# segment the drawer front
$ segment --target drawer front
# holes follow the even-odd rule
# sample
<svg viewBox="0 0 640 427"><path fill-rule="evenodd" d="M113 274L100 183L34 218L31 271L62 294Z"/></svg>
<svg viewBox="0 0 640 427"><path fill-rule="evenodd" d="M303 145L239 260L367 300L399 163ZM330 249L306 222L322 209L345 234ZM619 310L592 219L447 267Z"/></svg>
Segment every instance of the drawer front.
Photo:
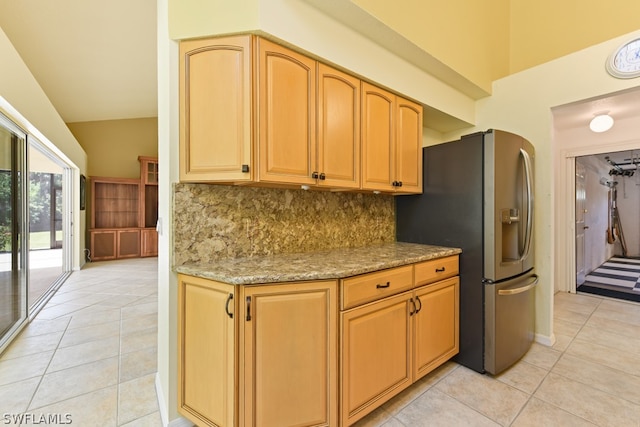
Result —
<svg viewBox="0 0 640 427"><path fill-rule="evenodd" d="M379 271L352 277L342 280L341 287L341 309L343 310L369 302L413 288L413 265L408 265L387 270Z"/></svg>
<svg viewBox="0 0 640 427"><path fill-rule="evenodd" d="M434 282L447 278L455 276L459 274L459 257L456 255L423 262L415 265L415 278L416 286L418 286Z"/></svg>

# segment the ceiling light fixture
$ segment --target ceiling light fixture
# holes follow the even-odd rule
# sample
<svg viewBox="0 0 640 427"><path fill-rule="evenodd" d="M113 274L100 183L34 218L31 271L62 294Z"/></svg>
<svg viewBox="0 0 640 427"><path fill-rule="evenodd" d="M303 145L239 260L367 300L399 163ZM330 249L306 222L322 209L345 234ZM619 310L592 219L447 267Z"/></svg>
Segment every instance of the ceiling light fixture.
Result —
<svg viewBox="0 0 640 427"><path fill-rule="evenodd" d="M608 130L613 126L614 122L613 118L606 112L603 113L598 113L591 121L589 126L592 131L598 133L604 132Z"/></svg>

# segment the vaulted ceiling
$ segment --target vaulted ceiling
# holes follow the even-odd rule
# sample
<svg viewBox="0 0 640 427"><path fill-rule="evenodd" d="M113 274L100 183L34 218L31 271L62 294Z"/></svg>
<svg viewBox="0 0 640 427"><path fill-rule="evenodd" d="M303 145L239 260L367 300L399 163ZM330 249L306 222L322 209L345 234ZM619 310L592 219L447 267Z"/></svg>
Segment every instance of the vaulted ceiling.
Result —
<svg viewBox="0 0 640 427"><path fill-rule="evenodd" d="M151 117L157 117L157 66L156 25L157 17L155 0L114 0L98 1L76 0L0 0L0 26L7 36L64 121L73 122Z"/></svg>

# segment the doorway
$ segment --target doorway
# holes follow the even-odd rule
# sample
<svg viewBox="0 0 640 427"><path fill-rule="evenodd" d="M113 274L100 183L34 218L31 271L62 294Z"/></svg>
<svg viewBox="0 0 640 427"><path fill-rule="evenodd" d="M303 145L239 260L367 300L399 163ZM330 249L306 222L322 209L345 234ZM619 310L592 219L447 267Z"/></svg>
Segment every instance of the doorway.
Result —
<svg viewBox="0 0 640 427"><path fill-rule="evenodd" d="M640 164L640 150L623 151L576 157L575 208L576 227L575 225L576 277L577 291L632 301L640 302L640 172L637 168Z"/></svg>
<svg viewBox="0 0 640 427"><path fill-rule="evenodd" d="M66 276L69 270L64 262L65 241L64 236L64 194L63 190L64 172L64 164L37 141L29 137L28 159L29 179L29 241L28 300L30 316L42 303L46 298Z"/></svg>

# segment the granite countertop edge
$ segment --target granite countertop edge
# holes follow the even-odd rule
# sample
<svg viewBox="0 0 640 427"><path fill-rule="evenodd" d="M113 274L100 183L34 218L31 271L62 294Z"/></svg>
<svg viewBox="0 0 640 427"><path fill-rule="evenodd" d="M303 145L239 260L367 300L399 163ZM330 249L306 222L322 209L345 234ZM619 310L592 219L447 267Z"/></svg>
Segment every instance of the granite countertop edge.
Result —
<svg viewBox="0 0 640 427"><path fill-rule="evenodd" d="M344 248L311 252L265 256L221 259L210 263L192 263L173 267L175 272L234 285L245 285L303 281L340 279L361 274L444 257L460 254L462 249L442 246L397 242L386 244L354 248Z"/></svg>

